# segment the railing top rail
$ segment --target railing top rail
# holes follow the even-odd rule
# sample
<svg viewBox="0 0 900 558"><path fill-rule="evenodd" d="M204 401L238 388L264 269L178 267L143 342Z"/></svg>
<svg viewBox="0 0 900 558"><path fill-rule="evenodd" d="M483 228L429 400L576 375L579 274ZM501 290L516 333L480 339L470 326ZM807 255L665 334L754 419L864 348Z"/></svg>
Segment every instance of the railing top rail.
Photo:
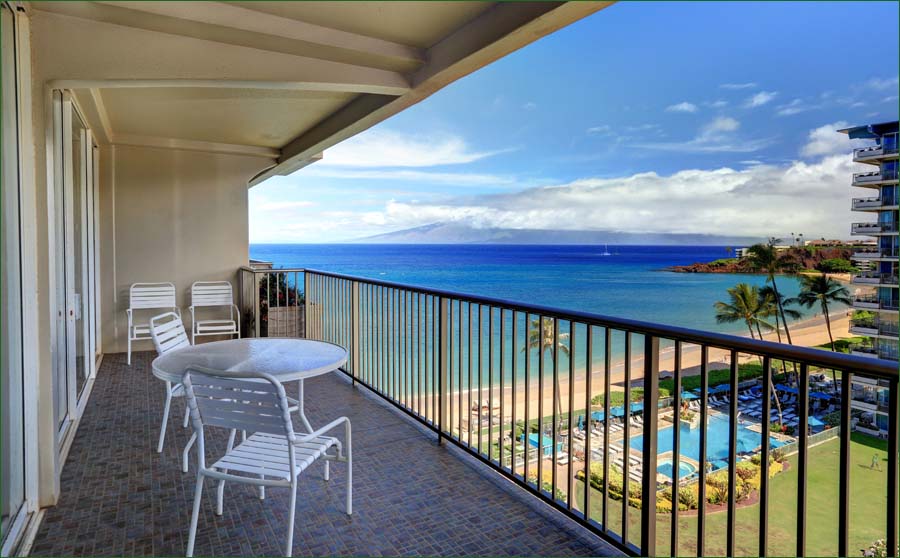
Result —
<svg viewBox="0 0 900 558"><path fill-rule="evenodd" d="M757 355L768 355L774 358L792 361L802 361L820 367L854 371L877 377L894 378L899 375L897 363L816 349L776 343L737 336L604 315L478 295L380 280L307 268L297 268L277 271L301 271L338 279L349 280L384 287L416 291L421 294L453 299L569 321L575 321L594 326L605 327L677 341L706 345L714 348L733 349L739 352Z"/></svg>

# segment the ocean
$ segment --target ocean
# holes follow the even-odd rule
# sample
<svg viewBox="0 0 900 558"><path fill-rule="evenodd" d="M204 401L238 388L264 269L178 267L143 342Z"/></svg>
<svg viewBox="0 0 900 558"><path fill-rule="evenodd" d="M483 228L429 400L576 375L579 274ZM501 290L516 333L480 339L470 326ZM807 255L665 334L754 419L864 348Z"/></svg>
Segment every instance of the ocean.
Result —
<svg viewBox="0 0 900 558"><path fill-rule="evenodd" d="M726 289L742 282L761 286L766 282L763 275L678 273L665 271L668 266L710 261L731 256L725 246L608 246L609 256L603 256L604 246L530 245L470 245L250 244L251 258L273 262L276 268L304 267L420 286L436 288L678 326L726 333L745 334L745 324L716 324L713 304L727 299ZM779 289L789 298L799 291L798 281L790 277L779 277ZM816 309L804 311L810 316Z"/></svg>

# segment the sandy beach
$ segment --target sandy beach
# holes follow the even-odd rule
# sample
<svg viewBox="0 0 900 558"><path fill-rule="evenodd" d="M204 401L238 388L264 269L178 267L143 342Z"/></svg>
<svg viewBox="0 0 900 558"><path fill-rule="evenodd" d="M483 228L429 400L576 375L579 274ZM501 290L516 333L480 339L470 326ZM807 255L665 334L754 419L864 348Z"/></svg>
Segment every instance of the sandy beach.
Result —
<svg viewBox="0 0 900 558"><path fill-rule="evenodd" d="M792 324L791 335L794 345L813 346L828 343L829 339L823 315L816 315L811 318ZM501 392L498 385L493 390L483 389L480 396L475 388L470 395L465 389L462 394L462 408L469 409L476 407L480 398L483 406L483 418L487 418L491 405L495 423L500 417ZM576 369L574 376L573 410L580 411L584 409L588 400L585 369ZM682 370L684 376L698 375L700 370L700 350L698 346L684 346L682 353ZM849 337L849 310L831 313L832 330L835 340ZM613 365L610 379L611 391L623 391L625 387L624 362L620 361ZM708 369L729 368L728 351L709 349ZM525 420L525 406L526 394L524 381L518 380L515 394L516 420ZM552 374L547 371L544 383L543 415L551 414L553 407ZM643 354L631 358L631 384L636 387L642 385ZM562 374L559 380L560 404L563 413L569 413L569 378ZM528 418L537 419L540 398L536 381L531 381ZM503 392L503 424L508 424L512 413L513 397L512 386L505 386ZM661 350L660 361L661 374L666 375L674 369L674 349ZM590 397L603 394L604 373L600 370L592 372ZM450 405L454 426L459 423L460 392L454 391L451 397ZM777 334L773 331L763 337L769 341L777 341ZM749 355L740 355L740 363L757 359ZM464 430L467 416L478 416L466 410L463 416Z"/></svg>

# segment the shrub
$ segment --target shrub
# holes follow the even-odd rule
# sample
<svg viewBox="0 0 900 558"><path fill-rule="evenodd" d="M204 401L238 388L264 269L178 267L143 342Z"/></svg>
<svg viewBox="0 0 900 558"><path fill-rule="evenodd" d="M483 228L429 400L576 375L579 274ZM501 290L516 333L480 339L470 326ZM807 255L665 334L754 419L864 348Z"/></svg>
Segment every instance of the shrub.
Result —
<svg viewBox="0 0 900 558"><path fill-rule="evenodd" d="M783 463L785 456L783 451L779 448L771 449L770 455L773 461L779 463Z"/></svg>
<svg viewBox="0 0 900 558"><path fill-rule="evenodd" d="M851 273L859 270L848 260L841 258L830 258L819 261L816 267L819 271L830 273Z"/></svg>
<svg viewBox="0 0 900 558"><path fill-rule="evenodd" d="M688 486L679 488L678 495L679 509L682 509L682 505L686 509L695 509L699 506L697 494L694 487Z"/></svg>
<svg viewBox="0 0 900 558"><path fill-rule="evenodd" d="M833 428L839 426L841 421L841 414L840 410L828 414L823 417L823 422L828 426Z"/></svg>
<svg viewBox="0 0 900 558"><path fill-rule="evenodd" d="M672 513L672 503L667 499L662 498L658 498L656 504L656 513Z"/></svg>
<svg viewBox="0 0 900 558"><path fill-rule="evenodd" d="M863 549L862 552L863 556L875 558L883 558L887 557L887 544L885 539L879 539L871 544L868 549ZM900 545L898 545L898 552L893 555L895 556L900 555Z"/></svg>

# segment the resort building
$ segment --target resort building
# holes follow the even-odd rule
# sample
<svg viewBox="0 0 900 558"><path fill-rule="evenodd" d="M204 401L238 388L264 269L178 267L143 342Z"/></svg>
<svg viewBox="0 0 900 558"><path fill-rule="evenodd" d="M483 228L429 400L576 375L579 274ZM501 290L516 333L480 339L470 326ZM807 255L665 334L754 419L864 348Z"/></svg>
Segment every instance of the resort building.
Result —
<svg viewBox="0 0 900 558"><path fill-rule="evenodd" d="M856 236L874 237L874 245L859 248L853 256L861 271L852 277L851 283L861 288L854 297L853 308L859 311L851 322L850 333L868 337L870 342L853 346L853 354L898 361L898 308L900 304L898 285L898 199L898 121L852 127L840 131L853 139L870 140L875 144L854 149L853 158L854 162L875 166L875 170L853 174L852 186L875 191L876 195L852 199L852 209L872 216L876 219L852 224L851 233ZM877 380L856 376L853 382L852 406L856 430L883 437L887 435L888 419L888 390L886 384Z"/></svg>
<svg viewBox="0 0 900 558"><path fill-rule="evenodd" d="M853 139L871 140L874 145L853 149L853 161L874 166L875 170L853 174L851 186L875 191L875 195L852 199L852 209L872 216L876 219L852 224L851 233L860 236L875 237L876 245L870 248L863 248L853 253L854 261L868 263L869 269L853 276L851 283L864 288L855 297L853 307L866 313L861 318L855 319L851 325L851 333L869 337L872 343L856 347L855 353L896 361L898 357L898 308L900 301L898 289L898 203L898 121L852 127L840 131Z"/></svg>

